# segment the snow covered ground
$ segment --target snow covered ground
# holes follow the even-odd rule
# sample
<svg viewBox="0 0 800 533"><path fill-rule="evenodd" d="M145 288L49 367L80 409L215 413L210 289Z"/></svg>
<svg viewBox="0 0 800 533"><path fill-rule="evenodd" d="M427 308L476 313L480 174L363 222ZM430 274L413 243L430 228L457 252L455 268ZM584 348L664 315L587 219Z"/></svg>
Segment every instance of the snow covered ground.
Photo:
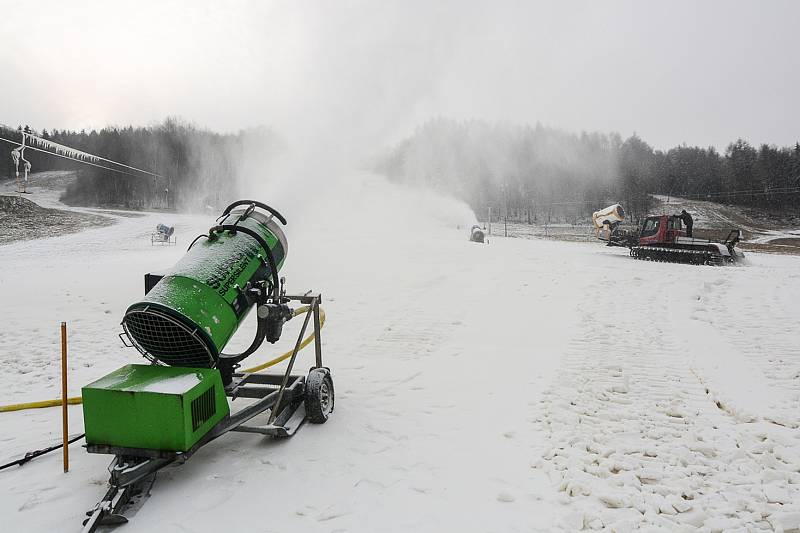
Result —
<svg viewBox="0 0 800 533"><path fill-rule="evenodd" d="M290 290L320 289L329 319L323 332L324 355L336 381L337 407L328 424L304 426L291 440L275 441L248 434L228 434L202 449L185 465L161 473L148 502L120 532L236 530L270 532L542 531L587 529L668 531L787 530L800 529L800 257L749 254L745 266L724 268L634 261L625 251L594 244L492 237L489 246L467 242L468 212L457 203L399 189L373 178L353 183L335 202L288 210L289 255L284 270ZM70 323L70 392L125 363L144 361L116 339L123 310L143 293L143 272L167 268L181 256L189 239L209 228L211 216L150 214L136 218L120 216L114 225L56 238L14 243L0 248L0 404L52 398L58 395L59 322ZM109 457L89 454L73 444L70 473L63 474L58 452L0 473L0 515L7 531L78 531L82 517L104 494ZM0 464L57 439L61 432L59 409L0 414ZM149 233L158 221L177 226L178 247L150 246ZM248 358L254 365L285 349L300 324L288 325L283 341ZM82 431L81 407L70 407L73 434ZM247 329L237 339L243 345L250 341Z"/></svg>

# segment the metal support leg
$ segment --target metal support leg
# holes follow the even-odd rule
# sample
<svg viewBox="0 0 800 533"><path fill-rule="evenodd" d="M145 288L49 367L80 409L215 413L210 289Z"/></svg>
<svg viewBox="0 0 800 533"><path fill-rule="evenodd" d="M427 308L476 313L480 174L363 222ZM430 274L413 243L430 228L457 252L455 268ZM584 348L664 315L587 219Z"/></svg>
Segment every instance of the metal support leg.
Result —
<svg viewBox="0 0 800 533"><path fill-rule="evenodd" d="M319 302L315 298L313 308L314 325L315 359L316 368L322 367L321 329Z"/></svg>
<svg viewBox="0 0 800 533"><path fill-rule="evenodd" d="M312 311L317 305L318 300L315 296L310 303L310 309L306 312L306 316L302 327L297 339L292 355L290 359L280 387L275 405L271 412L268 424L272 425L281 408L281 404L288 380L301 345L308 324L312 315Z"/></svg>

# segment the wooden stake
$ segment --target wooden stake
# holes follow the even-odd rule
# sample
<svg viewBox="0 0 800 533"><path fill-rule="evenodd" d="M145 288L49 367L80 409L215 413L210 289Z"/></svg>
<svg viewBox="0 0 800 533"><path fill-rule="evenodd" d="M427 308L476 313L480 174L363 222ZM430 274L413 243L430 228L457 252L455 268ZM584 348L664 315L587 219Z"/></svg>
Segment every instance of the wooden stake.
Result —
<svg viewBox="0 0 800 533"><path fill-rule="evenodd" d="M68 472L69 467L68 428L68 414L67 391L67 327L66 322L61 322L61 346L62 350L61 359L61 375L62 397L62 415L63 437L63 461L64 473Z"/></svg>

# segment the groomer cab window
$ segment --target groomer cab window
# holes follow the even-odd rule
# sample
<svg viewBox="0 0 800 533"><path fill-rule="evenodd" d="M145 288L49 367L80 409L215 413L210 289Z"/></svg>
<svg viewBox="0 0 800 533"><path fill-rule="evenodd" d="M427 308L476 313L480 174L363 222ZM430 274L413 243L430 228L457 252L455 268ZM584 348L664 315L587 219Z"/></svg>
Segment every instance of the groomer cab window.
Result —
<svg viewBox="0 0 800 533"><path fill-rule="evenodd" d="M660 217L649 217L645 222L642 228L640 237L646 237L654 235L658 233L660 222Z"/></svg>
<svg viewBox="0 0 800 533"><path fill-rule="evenodd" d="M669 217L668 222L668 230L681 230L682 228L682 223L680 218L678 217L672 216L674 217Z"/></svg>

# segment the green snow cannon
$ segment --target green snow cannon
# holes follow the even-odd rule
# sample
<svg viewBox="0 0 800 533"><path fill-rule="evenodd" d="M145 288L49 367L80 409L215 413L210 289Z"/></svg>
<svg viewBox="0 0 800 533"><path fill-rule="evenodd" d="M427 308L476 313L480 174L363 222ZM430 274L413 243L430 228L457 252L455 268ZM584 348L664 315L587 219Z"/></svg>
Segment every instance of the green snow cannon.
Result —
<svg viewBox="0 0 800 533"><path fill-rule="evenodd" d="M277 275L287 255L287 241L278 223L286 224L285 218L273 208L257 201L240 200L227 207L207 235L200 235L190 246L185 256L166 275L150 274L145 276L145 297L128 308L122 322L125 334L136 348L151 361L177 367L218 368L226 383L237 363L255 351L265 339L274 343L279 339L283 324L291 317L291 311L283 300L282 279ZM222 351L253 306L257 306L258 327L255 339L248 349L238 354L227 354Z"/></svg>

